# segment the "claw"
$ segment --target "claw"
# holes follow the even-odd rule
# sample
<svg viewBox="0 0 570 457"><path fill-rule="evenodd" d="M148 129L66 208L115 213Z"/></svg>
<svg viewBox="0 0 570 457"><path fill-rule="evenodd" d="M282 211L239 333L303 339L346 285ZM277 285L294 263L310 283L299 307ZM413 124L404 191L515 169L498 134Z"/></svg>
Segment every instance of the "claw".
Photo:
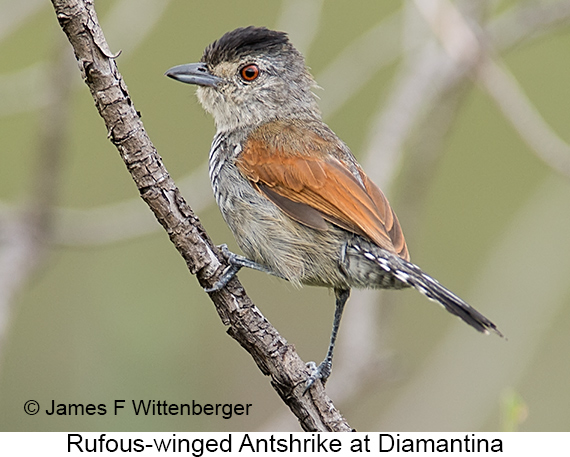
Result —
<svg viewBox="0 0 570 457"><path fill-rule="evenodd" d="M228 283L237 273L242 267L237 265L232 260L236 255L231 252L228 248L226 244L221 244L217 246L221 252L222 256L226 259L229 264L224 270L219 279L209 288L204 288L205 293L210 293L218 291L224 288Z"/></svg>
<svg viewBox="0 0 570 457"><path fill-rule="evenodd" d="M224 271L221 275L218 281L215 282L211 288L204 288L205 293L210 293L218 291L224 288L229 282L237 273L242 267L231 263Z"/></svg>
<svg viewBox="0 0 570 457"><path fill-rule="evenodd" d="M229 250L226 244L222 244L217 247L220 249L221 253L226 259L229 265L221 275L217 282L210 288L204 288L205 292L209 293L218 291L225 287L228 283L239 271L243 267L245 267L270 274L281 277L279 274L272 271L268 268L253 261L245 257L236 254L230 251Z"/></svg>
<svg viewBox="0 0 570 457"><path fill-rule="evenodd" d="M312 373L309 376L306 381L304 393L306 393L315 382L318 379L320 379L323 385L325 384L332 371L332 364L329 360L325 360L317 366L315 362L312 361L307 363L306 365Z"/></svg>
<svg viewBox="0 0 570 457"><path fill-rule="evenodd" d="M218 247L224 257L228 260L230 259L232 255L236 255L229 251L229 249L226 243L218 245Z"/></svg>

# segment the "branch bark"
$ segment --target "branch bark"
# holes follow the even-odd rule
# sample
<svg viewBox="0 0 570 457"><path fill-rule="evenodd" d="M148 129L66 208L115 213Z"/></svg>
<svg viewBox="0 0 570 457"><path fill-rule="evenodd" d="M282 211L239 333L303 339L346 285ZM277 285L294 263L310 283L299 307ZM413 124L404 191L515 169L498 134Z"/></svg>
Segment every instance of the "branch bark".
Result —
<svg viewBox="0 0 570 457"><path fill-rule="evenodd" d="M105 123L109 138L119 152L138 189L141 196L168 234L172 242L185 260L189 270L203 287L210 287L225 266L225 261L211 241L195 214L185 201L164 166L161 158L148 137L115 62L116 55L111 52L101 29L91 0L52 0L58 20L73 48L83 78L90 90L98 110ZM227 332L249 352L264 375L271 376L271 384L298 419L302 428L307 431L351 431L351 428L333 404L319 382L304 395L305 381L308 372L305 365L294 349L265 318L248 297L238 280L234 278L223 291L209 294L223 323L228 326Z"/></svg>

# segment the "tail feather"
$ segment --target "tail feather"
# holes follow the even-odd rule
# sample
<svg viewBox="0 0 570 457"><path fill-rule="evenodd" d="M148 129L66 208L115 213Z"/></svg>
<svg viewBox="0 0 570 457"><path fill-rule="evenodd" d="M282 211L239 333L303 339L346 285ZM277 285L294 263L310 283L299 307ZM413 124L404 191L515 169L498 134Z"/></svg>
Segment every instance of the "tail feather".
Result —
<svg viewBox="0 0 570 457"><path fill-rule="evenodd" d="M502 337L502 333L498 330L495 324L429 275L425 273L417 266L371 243L359 239L357 243L351 244L348 252L355 250L355 254L362 255L367 259L377 264L381 273L376 275L377 287L386 288L392 288L413 287L430 299L440 304L449 312L457 316L477 330L487 334L493 332Z"/></svg>
<svg viewBox="0 0 570 457"><path fill-rule="evenodd" d="M417 266L408 262L402 261L402 268L395 273L398 278L398 271L402 271L408 276L407 282L431 300L436 302L443 306L449 312L457 316L477 330L486 334L493 332L502 337L504 337L495 324L463 300L430 276L425 273Z"/></svg>

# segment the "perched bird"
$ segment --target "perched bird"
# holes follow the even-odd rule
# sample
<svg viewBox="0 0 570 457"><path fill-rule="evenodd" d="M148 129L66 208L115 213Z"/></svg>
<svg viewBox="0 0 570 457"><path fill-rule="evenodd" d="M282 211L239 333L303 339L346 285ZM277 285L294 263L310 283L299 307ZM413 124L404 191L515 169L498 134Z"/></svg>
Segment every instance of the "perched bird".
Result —
<svg viewBox="0 0 570 457"><path fill-rule="evenodd" d="M298 285L306 284L334 288L336 307L330 343L325 359L318 367L311 361L307 389L319 378L324 383L331 372L334 347L343 310L352 288L416 289L480 332L501 334L493 323L411 262L399 221L381 190L369 179L349 149L322 120L313 88L317 85L305 66L304 58L291 44L286 33L253 26L230 31L206 48L199 63L180 65L167 70L166 75L181 82L198 85L197 96L202 105L214 118L217 130L210 150L209 172L215 198L223 216L245 257L225 251L230 265L209 292L221 289L244 266L272 274Z"/></svg>

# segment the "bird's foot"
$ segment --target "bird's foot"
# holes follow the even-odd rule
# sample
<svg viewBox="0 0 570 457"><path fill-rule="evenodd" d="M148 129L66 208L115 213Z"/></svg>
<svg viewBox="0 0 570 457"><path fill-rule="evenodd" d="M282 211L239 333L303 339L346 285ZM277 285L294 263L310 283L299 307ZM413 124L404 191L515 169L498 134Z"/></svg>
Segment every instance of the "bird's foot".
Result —
<svg viewBox="0 0 570 457"><path fill-rule="evenodd" d="M204 291L208 293L215 292L220 290L224 288L228 283L238 272L244 265L240 263L238 259L240 256L233 253L229 250L226 244L221 244L219 247L221 253L226 259L229 264L223 272L218 280L209 288L205 288Z"/></svg>
<svg viewBox="0 0 570 457"><path fill-rule="evenodd" d="M280 275L272 271L267 267L245 257L234 253L229 250L226 244L221 244L219 247L221 253L225 258L229 264L214 285L210 288L204 288L205 292L209 293L218 291L224 288L235 275L244 267L281 277Z"/></svg>
<svg viewBox="0 0 570 457"><path fill-rule="evenodd" d="M318 379L320 379L323 385L325 384L332 371L332 362L326 359L317 366L316 363L311 361L306 364L311 372L305 383L305 389L304 393L306 393L315 382Z"/></svg>

